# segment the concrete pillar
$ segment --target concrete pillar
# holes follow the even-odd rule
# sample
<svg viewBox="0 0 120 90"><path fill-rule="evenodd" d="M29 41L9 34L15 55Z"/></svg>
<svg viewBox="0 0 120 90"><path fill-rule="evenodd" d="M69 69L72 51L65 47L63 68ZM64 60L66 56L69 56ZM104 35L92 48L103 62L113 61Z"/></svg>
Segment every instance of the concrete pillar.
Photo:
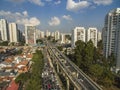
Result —
<svg viewBox="0 0 120 90"><path fill-rule="evenodd" d="M59 66L57 62L57 73L59 73Z"/></svg>
<svg viewBox="0 0 120 90"><path fill-rule="evenodd" d="M65 73L62 73L64 77L65 77Z"/></svg>
<svg viewBox="0 0 120 90"><path fill-rule="evenodd" d="M55 57L56 56L52 55L53 63L55 63Z"/></svg>
<svg viewBox="0 0 120 90"><path fill-rule="evenodd" d="M75 86L74 89L75 90L77 90Z"/></svg>
<svg viewBox="0 0 120 90"><path fill-rule="evenodd" d="M69 90L70 84L68 77L66 77L67 86L67 90Z"/></svg>
<svg viewBox="0 0 120 90"><path fill-rule="evenodd" d="M77 71L76 74L77 79L79 75Z"/></svg>

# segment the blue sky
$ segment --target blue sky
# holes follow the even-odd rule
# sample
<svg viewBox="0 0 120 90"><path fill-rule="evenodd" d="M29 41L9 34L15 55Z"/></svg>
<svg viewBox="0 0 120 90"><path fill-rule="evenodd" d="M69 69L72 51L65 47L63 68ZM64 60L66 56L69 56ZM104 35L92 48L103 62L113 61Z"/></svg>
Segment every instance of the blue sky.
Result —
<svg viewBox="0 0 120 90"><path fill-rule="evenodd" d="M91 27L96 27L100 30L103 28L105 15L112 9L120 7L120 0L0 0L0 18L4 18L7 19L8 22L16 22L21 30L24 30L24 25L27 24L31 24L36 25L39 30L46 31L46 30L53 31L59 30L61 32L71 32L72 29L77 26L82 26L86 28Z"/></svg>

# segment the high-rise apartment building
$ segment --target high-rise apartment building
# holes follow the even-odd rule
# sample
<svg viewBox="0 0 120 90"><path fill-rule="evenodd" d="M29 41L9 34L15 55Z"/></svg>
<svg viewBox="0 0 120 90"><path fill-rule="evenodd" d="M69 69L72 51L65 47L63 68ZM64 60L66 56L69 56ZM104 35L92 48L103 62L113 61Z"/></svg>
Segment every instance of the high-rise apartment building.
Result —
<svg viewBox="0 0 120 90"><path fill-rule="evenodd" d="M97 35L97 41L100 42L98 41L102 40L102 34L99 30L98 32Z"/></svg>
<svg viewBox="0 0 120 90"><path fill-rule="evenodd" d="M59 40L60 38L60 33L61 32L57 31L55 33L55 40Z"/></svg>
<svg viewBox="0 0 120 90"><path fill-rule="evenodd" d="M18 30L18 40L19 42L24 41L24 39L22 31Z"/></svg>
<svg viewBox="0 0 120 90"><path fill-rule="evenodd" d="M36 39L40 39L40 37L41 31L37 29L36 28L35 35Z"/></svg>
<svg viewBox="0 0 120 90"><path fill-rule="evenodd" d="M15 23L9 23L9 34L10 42L16 42L17 44L19 36L18 35L18 31L17 24Z"/></svg>
<svg viewBox="0 0 120 90"><path fill-rule="evenodd" d="M8 25L6 20L4 19L0 19L0 28L1 36L1 40L6 41L9 39L8 32Z"/></svg>
<svg viewBox="0 0 120 90"><path fill-rule="evenodd" d="M87 43L90 39L92 41L95 47L97 47L97 28L91 28L91 26L87 31L86 37L87 39Z"/></svg>
<svg viewBox="0 0 120 90"><path fill-rule="evenodd" d="M75 46L75 42L79 40L81 40L85 42L85 28L83 27L75 27L74 31L73 29L72 32L72 45L73 49Z"/></svg>
<svg viewBox="0 0 120 90"><path fill-rule="evenodd" d="M114 54L116 58L116 71L120 70L120 8L117 8L112 10L106 15L105 20L105 22L103 32L103 45L105 57L108 58L108 56L112 55L111 54L111 53L115 53Z"/></svg>
<svg viewBox="0 0 120 90"><path fill-rule="evenodd" d="M55 33L53 31L51 34L52 37L55 37Z"/></svg>
<svg viewBox="0 0 120 90"><path fill-rule="evenodd" d="M61 44L65 44L66 42L65 34L61 33Z"/></svg>
<svg viewBox="0 0 120 90"><path fill-rule="evenodd" d="M25 40L26 44L31 45L35 45L36 43L36 39L35 35L36 31L35 33L36 29L36 27L32 25L28 24L26 24L25 27Z"/></svg>
<svg viewBox="0 0 120 90"><path fill-rule="evenodd" d="M40 38L44 38L44 36L45 36L43 31L41 31L40 34Z"/></svg>
<svg viewBox="0 0 120 90"><path fill-rule="evenodd" d="M46 37L50 36L51 32L50 33L47 29L46 33Z"/></svg>

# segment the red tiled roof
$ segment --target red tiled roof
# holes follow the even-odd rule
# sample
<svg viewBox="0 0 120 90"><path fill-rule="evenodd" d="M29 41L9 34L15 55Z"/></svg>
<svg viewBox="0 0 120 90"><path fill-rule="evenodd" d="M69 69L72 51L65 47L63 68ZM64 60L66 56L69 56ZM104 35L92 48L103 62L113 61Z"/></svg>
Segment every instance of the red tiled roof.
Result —
<svg viewBox="0 0 120 90"><path fill-rule="evenodd" d="M6 90L18 90L19 86L19 84L16 84L14 80L12 81L11 82Z"/></svg>
<svg viewBox="0 0 120 90"><path fill-rule="evenodd" d="M30 62L26 60L21 61L18 65L17 63L15 66L16 67L20 65L25 65L25 66Z"/></svg>
<svg viewBox="0 0 120 90"><path fill-rule="evenodd" d="M6 57L5 62L7 62L11 63L14 59L14 58L15 57L11 56L7 58Z"/></svg>
<svg viewBox="0 0 120 90"><path fill-rule="evenodd" d="M32 54L28 54L27 57L28 58L32 58L34 56Z"/></svg>

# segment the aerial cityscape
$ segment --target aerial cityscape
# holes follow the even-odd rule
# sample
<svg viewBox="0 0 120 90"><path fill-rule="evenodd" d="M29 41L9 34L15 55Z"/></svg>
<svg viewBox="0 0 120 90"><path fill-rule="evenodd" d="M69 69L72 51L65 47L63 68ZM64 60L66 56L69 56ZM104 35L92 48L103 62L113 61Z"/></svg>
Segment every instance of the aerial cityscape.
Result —
<svg viewBox="0 0 120 90"><path fill-rule="evenodd" d="M0 3L0 90L120 90L120 0L1 0Z"/></svg>

